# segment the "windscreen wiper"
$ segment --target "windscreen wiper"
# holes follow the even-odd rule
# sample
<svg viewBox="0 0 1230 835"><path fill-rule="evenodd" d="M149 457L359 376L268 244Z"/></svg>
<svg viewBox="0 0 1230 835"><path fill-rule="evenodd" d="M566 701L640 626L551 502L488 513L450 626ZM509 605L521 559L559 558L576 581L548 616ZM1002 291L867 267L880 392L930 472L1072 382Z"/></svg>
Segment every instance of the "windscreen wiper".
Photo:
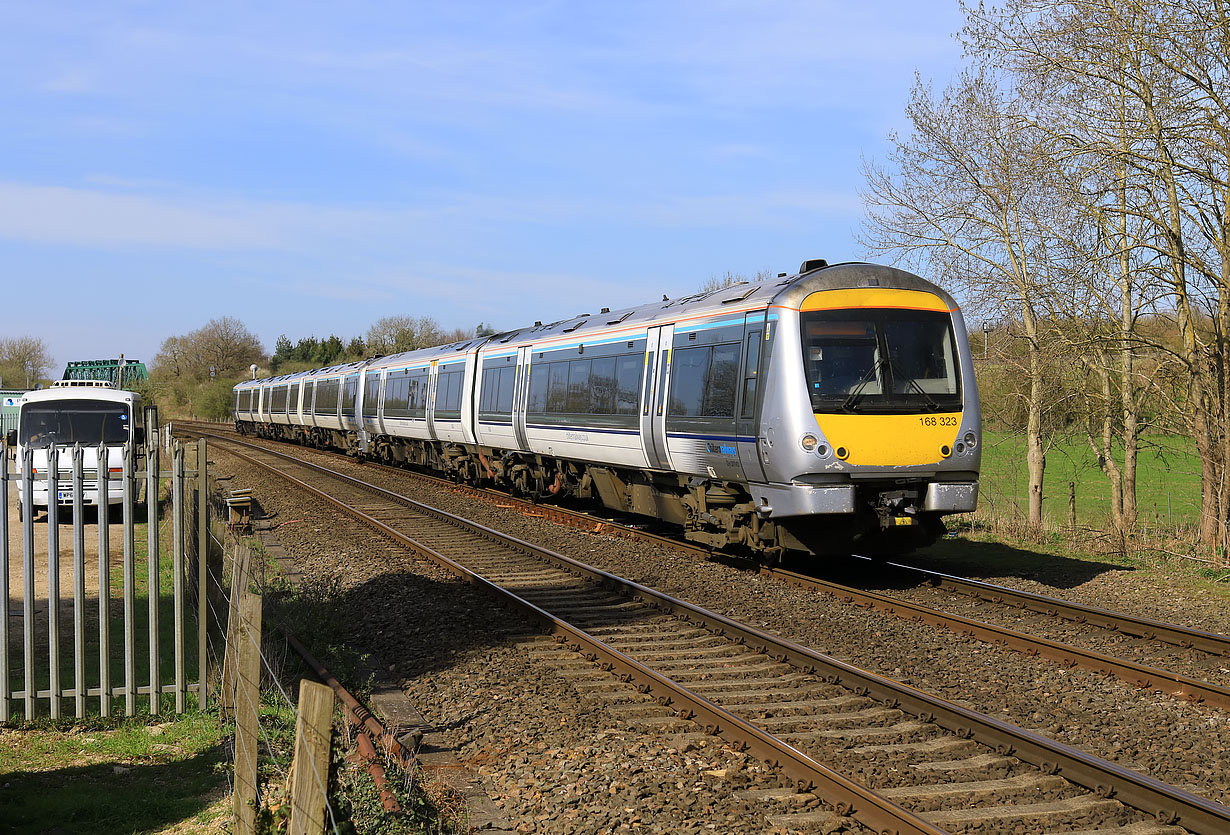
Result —
<svg viewBox="0 0 1230 835"><path fill-rule="evenodd" d="M918 394L922 395L927 406L932 411L937 412L941 410L941 406L929 393L924 390L915 378L901 370L897 363L889 356L888 361L893 372L895 378L899 377L905 381L908 386L913 388Z"/></svg>
<svg viewBox="0 0 1230 835"><path fill-rule="evenodd" d="M841 407L843 411L853 411L862 398L862 392L871 381L875 378L883 360L873 360L872 365L851 391L849 395L843 403Z"/></svg>

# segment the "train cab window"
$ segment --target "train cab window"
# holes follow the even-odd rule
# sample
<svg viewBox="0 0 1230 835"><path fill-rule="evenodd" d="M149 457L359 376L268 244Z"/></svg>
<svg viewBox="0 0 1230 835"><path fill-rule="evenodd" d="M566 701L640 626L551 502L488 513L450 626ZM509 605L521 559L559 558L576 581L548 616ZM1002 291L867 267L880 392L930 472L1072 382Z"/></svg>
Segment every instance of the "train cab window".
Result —
<svg viewBox="0 0 1230 835"><path fill-rule="evenodd" d="M910 413L961 410L961 403L956 348L949 315L940 312L890 309L875 309L812 311L801 316L805 373L813 408L817 413Z"/></svg>

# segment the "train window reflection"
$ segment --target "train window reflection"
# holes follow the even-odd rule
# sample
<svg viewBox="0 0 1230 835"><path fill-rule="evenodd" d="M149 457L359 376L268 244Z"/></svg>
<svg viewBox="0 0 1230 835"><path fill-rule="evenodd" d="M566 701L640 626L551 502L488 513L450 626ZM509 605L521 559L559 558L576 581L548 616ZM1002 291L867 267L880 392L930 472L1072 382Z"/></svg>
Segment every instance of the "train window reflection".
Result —
<svg viewBox="0 0 1230 835"><path fill-rule="evenodd" d="M959 411L961 407L957 352L949 315L939 312L887 309L879 310L821 310L804 314L801 318L804 368L813 410L822 413L850 412L899 413Z"/></svg>

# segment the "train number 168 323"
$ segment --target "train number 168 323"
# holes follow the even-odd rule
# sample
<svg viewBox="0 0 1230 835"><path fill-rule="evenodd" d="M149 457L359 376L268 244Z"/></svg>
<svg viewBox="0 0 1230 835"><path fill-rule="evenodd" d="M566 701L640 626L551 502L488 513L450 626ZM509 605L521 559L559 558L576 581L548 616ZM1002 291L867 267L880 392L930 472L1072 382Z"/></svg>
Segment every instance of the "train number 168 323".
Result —
<svg viewBox="0 0 1230 835"><path fill-rule="evenodd" d="M926 426L954 426L958 425L958 418L954 416L926 416L920 418L920 424Z"/></svg>

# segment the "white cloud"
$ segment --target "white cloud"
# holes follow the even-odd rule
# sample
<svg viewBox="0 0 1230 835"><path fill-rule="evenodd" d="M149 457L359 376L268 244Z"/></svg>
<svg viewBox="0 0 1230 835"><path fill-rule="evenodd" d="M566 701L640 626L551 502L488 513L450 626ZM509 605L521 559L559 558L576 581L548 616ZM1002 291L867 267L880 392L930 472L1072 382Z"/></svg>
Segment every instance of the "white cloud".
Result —
<svg viewBox="0 0 1230 835"><path fill-rule="evenodd" d="M63 187L0 182L0 237L42 244L106 247L170 247L219 250L292 249L359 236L391 237L423 217L425 213L405 210L388 211L314 206L303 204L143 196Z"/></svg>

